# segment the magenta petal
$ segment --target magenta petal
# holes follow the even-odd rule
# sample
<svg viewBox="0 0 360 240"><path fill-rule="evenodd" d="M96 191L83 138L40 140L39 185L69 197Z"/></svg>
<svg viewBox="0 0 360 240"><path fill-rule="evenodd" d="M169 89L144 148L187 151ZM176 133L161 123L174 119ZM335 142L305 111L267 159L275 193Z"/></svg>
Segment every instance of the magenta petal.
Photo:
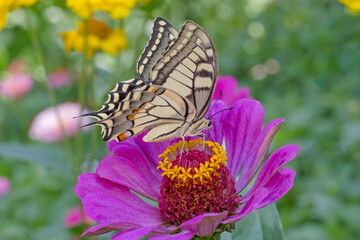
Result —
<svg viewBox="0 0 360 240"><path fill-rule="evenodd" d="M188 240L192 239L192 238L195 234L194 232L182 231L181 233L169 235L159 235L153 236L147 239L150 240L166 240L170 239L181 240Z"/></svg>
<svg viewBox="0 0 360 240"><path fill-rule="evenodd" d="M245 87L238 89L238 85L237 81L234 77L230 76L219 76L218 79L214 93L213 100L214 100L218 99L220 95L220 90L222 93L222 95L220 99L229 106L233 105L233 103L242 98L249 98L250 96L250 91L249 89Z"/></svg>
<svg viewBox="0 0 360 240"><path fill-rule="evenodd" d="M106 223L107 224L100 224L92 227L86 230L81 236L81 237L90 236L94 236L104 234L109 232L113 230L113 228L108 228L107 226L111 225L111 222L110 224Z"/></svg>
<svg viewBox="0 0 360 240"><path fill-rule="evenodd" d="M236 101L237 99L246 98L251 98L250 95L250 89L246 87L241 87L243 88L240 88L236 95Z"/></svg>
<svg viewBox="0 0 360 240"><path fill-rule="evenodd" d="M214 141L219 143L222 144L223 138L223 124L222 119L224 119L226 114L226 110L217 114L211 118L212 126L211 125L211 130L212 136ZM205 118L209 119L212 115L218 112L227 108L227 106L221 101L217 101L216 103L213 101L210 106L208 111L205 115ZM204 131L204 132L209 140L212 141L208 131Z"/></svg>
<svg viewBox="0 0 360 240"><path fill-rule="evenodd" d="M160 225L163 223L162 218L158 209L144 202L138 197L135 194L131 195L126 195L129 197L124 199L125 195L121 198L116 197L112 195L104 193L94 193L88 195L82 199L83 204L85 213L92 219L100 223L117 223L121 222L137 224L143 226L149 226Z"/></svg>
<svg viewBox="0 0 360 240"><path fill-rule="evenodd" d="M237 99L234 99L234 96L236 91L238 87L237 81L234 77L230 76L219 76L218 79L214 92L213 99L214 100L218 99L220 96L220 90L222 93L221 100L222 98L224 102L229 103L233 102ZM230 105L232 104L227 104Z"/></svg>
<svg viewBox="0 0 360 240"><path fill-rule="evenodd" d="M152 179L149 177L154 176L144 161L137 161L140 159L132 158L125 158L117 156L106 156L101 162L98 167L96 172L100 177L125 186L140 194L153 200L157 201L160 191L160 181L156 178ZM122 148L125 149L126 147Z"/></svg>
<svg viewBox="0 0 360 240"><path fill-rule="evenodd" d="M256 173L261 165L267 152L269 148L273 138L281 126L284 119L276 119L267 124L261 132L253 146L252 146L250 151L247 156L247 159L244 163L241 173L240 177L236 184L236 188L239 193L248 183L249 183Z"/></svg>
<svg viewBox="0 0 360 240"><path fill-rule="evenodd" d="M295 157L299 150L298 146L294 145L286 145L276 150L269 158L265 163L255 181L254 184L248 192L242 197L241 202L246 202L250 197L256 190L257 188L264 187L265 185L274 174L284 165Z"/></svg>
<svg viewBox="0 0 360 240"><path fill-rule="evenodd" d="M141 227L141 225L130 223L121 223L123 222L116 223L112 222L110 223L105 223L99 224L88 229L81 235L82 237L87 236L94 236L104 234L111 231L115 230L118 231L122 231Z"/></svg>
<svg viewBox="0 0 360 240"><path fill-rule="evenodd" d="M213 233L223 219L228 215L228 211L223 211L225 212L217 213L208 213L198 216L197 216L192 219L185 222L180 225L180 228L187 230L191 232L195 232L198 236L202 237Z"/></svg>
<svg viewBox="0 0 360 240"><path fill-rule="evenodd" d="M144 143L141 139L142 135L118 144L112 148L112 153L116 155L136 162L138 166L140 171L147 177L149 181L153 181L153 184L159 184L161 181L161 172L156 169L158 165L159 160L158 155L167 148L168 145L165 146L161 143L153 143L157 146L153 146L154 149L157 149L156 155L156 162L151 158L155 157L155 156L149 155L147 149L151 148L148 144L140 147L139 143L135 143L135 141Z"/></svg>
<svg viewBox="0 0 360 240"><path fill-rule="evenodd" d="M227 218L227 219L221 222L221 223L226 224L235 222L239 220L249 214L255 210L259 208L259 204L268 194L268 190L264 188L260 188L256 193L252 195L248 202L237 210L237 214Z"/></svg>
<svg viewBox="0 0 360 240"><path fill-rule="evenodd" d="M292 187L294 183L294 179L296 174L292 169L288 168L283 168L276 173L264 186L270 193L269 194L259 205L259 209L260 208L264 207L274 202L279 199L287 193Z"/></svg>
<svg viewBox="0 0 360 240"><path fill-rule="evenodd" d="M157 226L152 226L148 227L144 227L136 229L132 229L125 231L119 233L114 235L110 240L136 240L146 235L153 230Z"/></svg>
<svg viewBox="0 0 360 240"><path fill-rule="evenodd" d="M113 154L120 156L124 156L121 149L122 145L130 145L136 148L136 151L140 153L146 160L147 165L151 168L155 168L155 170L158 165L159 159L158 155L165 151L168 146L170 145L170 141L158 142L143 142L142 137L149 131L144 131L146 132L141 133L138 135L119 143L114 140L109 142L108 143L108 148L110 153ZM156 172L156 174L162 175L161 174L161 173Z"/></svg>
<svg viewBox="0 0 360 240"><path fill-rule="evenodd" d="M127 196L127 194L132 194L128 188L99 177L97 174L93 173L83 173L78 177L78 181L76 186L74 190L77 195L80 199L82 199L89 194L94 193L108 193L110 194L118 197L123 195Z"/></svg>
<svg viewBox="0 0 360 240"><path fill-rule="evenodd" d="M262 106L258 101L245 99L241 99L234 103L232 110L228 111L223 119L222 118L225 137L225 141L227 154L228 158L228 167L232 173L232 176L236 177L244 163L247 159L251 148L255 142L257 138L260 133L263 122L264 116L264 111Z"/></svg>

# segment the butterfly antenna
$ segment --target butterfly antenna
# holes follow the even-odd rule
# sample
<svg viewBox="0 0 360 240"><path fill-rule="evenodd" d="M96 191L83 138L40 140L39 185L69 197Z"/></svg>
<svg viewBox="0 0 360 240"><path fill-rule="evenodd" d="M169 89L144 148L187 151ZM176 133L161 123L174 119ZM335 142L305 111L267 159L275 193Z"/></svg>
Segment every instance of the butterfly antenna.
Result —
<svg viewBox="0 0 360 240"><path fill-rule="evenodd" d="M224 111L232 110L234 108L232 107L228 107L230 108L223 109L217 112L212 115L211 115L209 119L211 119L211 118L219 113L223 112Z"/></svg>
<svg viewBox="0 0 360 240"><path fill-rule="evenodd" d="M212 107L210 111L210 114L208 115L211 115L212 111L214 108L216 104L221 97L222 96L222 92L223 91L219 90L220 93L219 96L215 101L215 102Z"/></svg>

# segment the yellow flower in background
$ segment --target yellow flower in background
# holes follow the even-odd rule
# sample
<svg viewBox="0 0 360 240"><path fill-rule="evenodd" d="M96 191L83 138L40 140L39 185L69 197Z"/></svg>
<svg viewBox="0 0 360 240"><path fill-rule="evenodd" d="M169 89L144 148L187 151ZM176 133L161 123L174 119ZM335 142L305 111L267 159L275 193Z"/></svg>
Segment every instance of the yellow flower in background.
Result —
<svg viewBox="0 0 360 240"><path fill-rule="evenodd" d="M7 15L9 12L21 7L28 7L34 4L40 0L0 0L0 29L1 29L5 26L6 22Z"/></svg>
<svg viewBox="0 0 360 240"><path fill-rule="evenodd" d="M360 0L340 0L338 1L344 4L348 7L349 11L353 13L360 13Z"/></svg>
<svg viewBox="0 0 360 240"><path fill-rule="evenodd" d="M132 7L136 4L137 0L67 0L66 5L73 10L76 14L85 19L89 19L92 13L96 11L101 10L109 13L113 19L117 19L124 18L128 16Z"/></svg>
<svg viewBox="0 0 360 240"><path fill-rule="evenodd" d="M112 29L107 26L104 22L94 19L87 20L88 43L86 55L89 57L93 56L96 51L100 50L110 54L117 54L121 50L127 48L127 41L124 33L122 29ZM76 30L62 32L61 36L64 40L65 50L68 51L76 50L79 51L84 52L84 24L81 22L79 22Z"/></svg>

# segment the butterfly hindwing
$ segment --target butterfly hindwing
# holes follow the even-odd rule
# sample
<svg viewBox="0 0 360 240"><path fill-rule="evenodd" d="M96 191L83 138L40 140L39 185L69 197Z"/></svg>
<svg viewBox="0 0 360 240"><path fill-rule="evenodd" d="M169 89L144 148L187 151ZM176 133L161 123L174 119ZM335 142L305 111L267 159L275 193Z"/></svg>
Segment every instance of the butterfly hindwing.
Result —
<svg viewBox="0 0 360 240"><path fill-rule="evenodd" d="M149 41L147 45L141 55L137 63L137 70L139 77L146 82L150 82L151 69L174 42L177 38L178 34L177 30L169 23L165 20L159 17L155 19L153 28L151 36Z"/></svg>
<svg viewBox="0 0 360 240"><path fill-rule="evenodd" d="M174 91L158 86L143 86L129 93L127 97L120 103L118 109L110 113L108 117L88 125L100 125L102 128L102 134L104 142L114 139L121 141L126 139L151 127L164 125L164 129L159 129L159 134L153 134L154 137L167 132L166 124L174 124L180 127L185 121L188 121L195 116L195 110L191 103L187 99L182 97ZM128 98L132 100L127 100Z"/></svg>
<svg viewBox="0 0 360 240"><path fill-rule="evenodd" d="M152 69L151 80L153 84L162 86L174 90L191 101L197 110L196 118L200 118L204 116L210 104L217 78L218 70L218 64L213 44L207 33L198 25L191 21L187 21L181 30L178 37L175 42Z"/></svg>
<svg viewBox="0 0 360 240"><path fill-rule="evenodd" d="M107 118L115 111L119 109L119 106L122 101L128 96L131 91L141 87L145 85L144 81L134 78L129 80L117 83L114 89L109 92L107 101L103 104L101 109L95 112L84 114L80 116L89 116L94 118L98 120L101 120Z"/></svg>

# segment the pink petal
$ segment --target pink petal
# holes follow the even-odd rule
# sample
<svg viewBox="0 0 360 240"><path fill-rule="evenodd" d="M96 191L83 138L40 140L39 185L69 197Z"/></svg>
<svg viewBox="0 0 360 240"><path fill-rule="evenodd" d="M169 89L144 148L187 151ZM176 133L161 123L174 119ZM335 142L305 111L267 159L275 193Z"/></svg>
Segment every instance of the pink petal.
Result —
<svg viewBox="0 0 360 240"><path fill-rule="evenodd" d="M261 208L266 206L276 201L286 194L292 187L294 183L294 179L296 174L292 169L288 168L284 168L275 173L272 177L264 186L264 188L268 189L269 193L269 195L259 204L259 208Z"/></svg>
<svg viewBox="0 0 360 240"><path fill-rule="evenodd" d="M243 87L241 88L240 88L236 95L236 100L243 98L251 98L250 93L250 89L247 87Z"/></svg>
<svg viewBox="0 0 360 240"><path fill-rule="evenodd" d="M114 235L110 240L136 240L146 235L153 230L157 226L151 226L149 227L145 227L124 231Z"/></svg>
<svg viewBox="0 0 360 240"><path fill-rule="evenodd" d="M125 223L119 222L121 223L115 222L116 223L112 222L108 223L102 223L92 227L88 229L81 235L82 237L89 236L94 236L104 234L114 230L117 231L121 231L136 228L141 227L140 225L131 223Z"/></svg>
<svg viewBox="0 0 360 240"><path fill-rule="evenodd" d="M138 193L155 201L158 199L160 191L160 180L155 173L156 169L150 169L147 164L145 158L137 151L132 151L132 147L128 145L124 145L121 149L124 150L123 155L126 157L114 156L108 156L103 159L99 165L96 172L100 177L122 185L128 187L134 191ZM130 156L131 151L134 154L132 158Z"/></svg>
<svg viewBox="0 0 360 240"><path fill-rule="evenodd" d="M79 225L83 223L89 223L93 222L88 216L87 217L83 211L82 207L78 206L76 206L70 210L66 212L64 219L65 227L67 228L71 228L75 226Z"/></svg>
<svg viewBox="0 0 360 240"><path fill-rule="evenodd" d="M113 195L120 198L123 196L124 199L126 199L130 196L127 195L134 195L127 187L120 185L99 177L97 174L93 173L82 173L78 178L78 182L74 190L77 195L80 199L82 199L88 195L94 193L107 193L111 195Z"/></svg>
<svg viewBox="0 0 360 240"><path fill-rule="evenodd" d="M250 96L250 91L249 89L245 87L238 89L238 85L237 81L234 77L230 76L219 76L216 87L214 93L213 100L214 100L218 99L220 95L220 90L222 93L222 95L220 99L225 102L225 104L229 106L233 105L236 101L242 98L249 98Z"/></svg>
<svg viewBox="0 0 360 240"><path fill-rule="evenodd" d="M56 106L56 109L61 118L62 126L59 122L54 107L50 107L45 109L36 115L31 124L28 135L31 139L36 140L43 142L54 142L62 140L63 136L61 127L63 127L67 136L74 136L78 133L79 129L79 124L80 118L74 118L86 112L86 110L82 112L80 104L71 102L66 102ZM81 124L86 124L90 120L86 119Z"/></svg>
<svg viewBox="0 0 360 240"><path fill-rule="evenodd" d="M10 191L10 182L7 177L2 177L1 175L0 180L0 198L5 195Z"/></svg>
<svg viewBox="0 0 360 240"><path fill-rule="evenodd" d="M162 218L158 209L144 202L134 194L132 195L129 194L127 200L125 195L120 198L114 196L106 193L93 193L84 197L82 200L84 207L85 213L92 219L100 223L118 223L123 222L128 223L137 224L141 226L149 226L160 225L163 223Z"/></svg>
<svg viewBox="0 0 360 240"><path fill-rule="evenodd" d="M167 235L158 235L150 237L148 240L166 240L170 239L181 240L188 240L192 239L192 238L195 234L196 233L185 231L180 232L182 233Z"/></svg>
<svg viewBox="0 0 360 240"><path fill-rule="evenodd" d="M33 80L29 74L21 73L16 73L12 75L11 75L7 78L1 81L0 82L0 95L2 95L8 98L13 99L19 99L23 97L32 89L33 85Z"/></svg>
<svg viewBox="0 0 360 240"><path fill-rule="evenodd" d="M255 210L259 208L259 204L268 194L268 190L264 188L260 188L256 193L252 195L250 199L246 203L246 204L241 207L236 211L238 213L234 215L229 217L225 220L221 222L223 224L232 223L237 221L249 214Z"/></svg>
<svg viewBox="0 0 360 240"><path fill-rule="evenodd" d="M125 222L112 222L108 223L102 223L90 228L85 232L81 235L84 236L94 236L103 234L112 231L121 231L134 230L140 228L142 228L142 226L138 224ZM169 234L174 231L178 229L178 227L172 226L174 225L168 227L161 225L157 225L159 226L147 226L153 229L152 230L149 234L149 235L160 234Z"/></svg>
<svg viewBox="0 0 360 240"><path fill-rule="evenodd" d="M198 236L202 237L213 233L216 229L222 220L228 215L228 211L223 211L225 212L217 213L208 213L198 216L197 216L192 219L185 222L180 225L180 228L187 230L191 232L195 232Z"/></svg>
<svg viewBox="0 0 360 240"><path fill-rule="evenodd" d="M236 186L237 191L239 192L249 183L256 173L261 165L266 154L269 148L273 138L281 126L284 119L276 119L267 124L261 132L253 146L252 146L250 151L247 156L247 160L244 163L239 180L237 181Z"/></svg>
<svg viewBox="0 0 360 240"><path fill-rule="evenodd" d="M275 151L269 158L265 163L256 179L255 183L254 184L248 192L243 196L241 200L242 202L246 202L250 197L258 188L262 187L266 186L265 185L276 172L284 165L295 157L299 150L299 148L295 145L288 145L280 148Z"/></svg>
<svg viewBox="0 0 360 240"><path fill-rule="evenodd" d="M113 154L124 158L129 159L135 162L139 165L139 169L146 177L147 175L148 180L153 182L152 184L159 185L162 179L161 175L161 171L157 170L159 159L158 155L165 151L169 144L166 141L166 144L162 143L151 143L156 145L151 147L155 148L151 150L149 143L145 144L140 148L139 142L145 143L142 140L142 136L146 134L142 134L139 136L137 136L124 142L118 143L112 147L111 152ZM155 158L156 155L156 160L151 158ZM155 152L154 149L158 151Z"/></svg>
<svg viewBox="0 0 360 240"><path fill-rule="evenodd" d="M125 144L130 145L134 147L145 157L146 157L146 161L149 167L152 167L156 169L160 160L158 156L165 151L168 146L170 145L170 141L158 142L143 142L142 137L148 132L146 131L136 136L119 143L114 140L109 142L108 145L109 151L119 156L122 156L121 148L122 144ZM158 171L160 174L161 175L161 171Z"/></svg>
<svg viewBox="0 0 360 240"><path fill-rule="evenodd" d="M136 224L141 226L145 225L160 225L163 221L158 222L161 217L158 209L149 205L142 200L135 194L131 192L128 188L101 178L93 173L85 173L80 175L75 190L76 194L82 199L86 214L92 219L98 222L103 223L110 224L118 222L123 222ZM135 221L129 221L126 214L131 214L130 219L135 218ZM114 202L109 202L108 199L115 199ZM139 215L143 219L137 219ZM104 199L104 196L109 197Z"/></svg>
<svg viewBox="0 0 360 240"><path fill-rule="evenodd" d="M232 110L228 111L223 120L223 125L225 137L225 141L228 159L228 167L232 173L232 176L236 177L244 163L248 158L251 148L255 142L257 138L260 133L263 122L264 116L264 111L262 106L258 101L245 99L241 99L234 103Z"/></svg>

